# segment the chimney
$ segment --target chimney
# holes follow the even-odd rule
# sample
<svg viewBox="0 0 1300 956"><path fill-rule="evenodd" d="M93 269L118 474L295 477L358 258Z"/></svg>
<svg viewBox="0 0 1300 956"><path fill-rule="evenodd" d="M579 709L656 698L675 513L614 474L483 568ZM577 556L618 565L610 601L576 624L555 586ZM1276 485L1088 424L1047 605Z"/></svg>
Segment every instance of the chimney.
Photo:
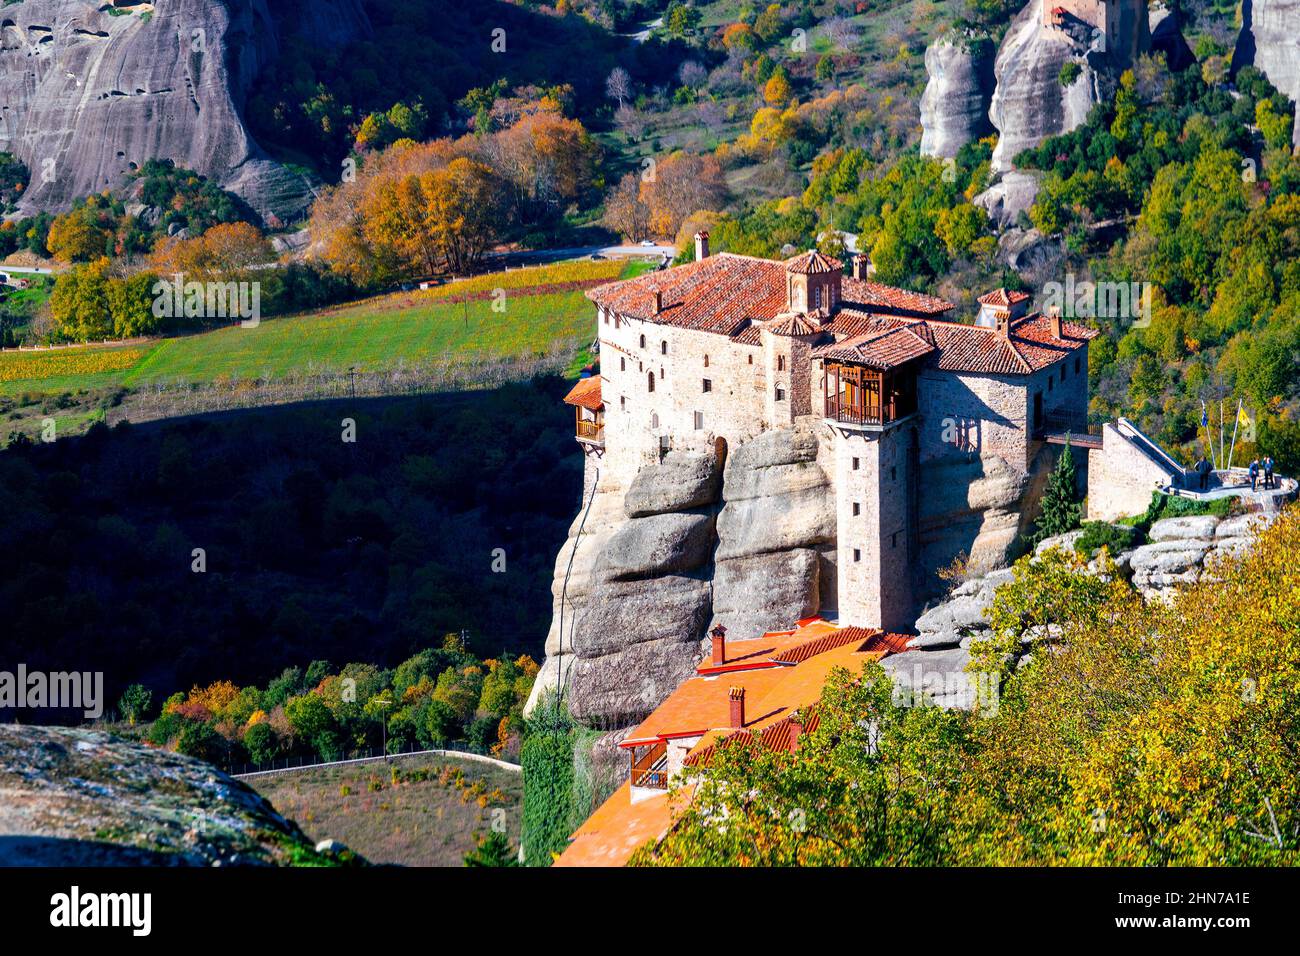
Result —
<svg viewBox="0 0 1300 956"><path fill-rule="evenodd" d="M696 261L701 261L709 256L709 233L706 231L699 231L694 234L695 252L695 257Z"/></svg>
<svg viewBox="0 0 1300 956"><path fill-rule="evenodd" d="M1010 312L1005 310L1000 310L995 313L995 331L998 337L1005 339L1009 339L1011 316Z"/></svg>
<svg viewBox="0 0 1300 956"><path fill-rule="evenodd" d="M729 702L730 708L729 715L730 727L735 728L743 728L745 724L745 689L741 687L731 687L729 691Z"/></svg>
<svg viewBox="0 0 1300 956"><path fill-rule="evenodd" d="M719 624L710 632L712 640L712 666L716 667L725 664L726 660L725 639L726 630L725 626Z"/></svg>
<svg viewBox="0 0 1300 956"><path fill-rule="evenodd" d="M656 289L654 292L654 307L653 314L657 315L662 312L663 304L663 294L662 290Z"/></svg>
<svg viewBox="0 0 1300 956"><path fill-rule="evenodd" d="M790 733L790 751L793 752L799 750L799 741L804 729L804 720L801 714L795 712L790 719L791 726Z"/></svg>
<svg viewBox="0 0 1300 956"><path fill-rule="evenodd" d="M1061 317L1058 307L1053 306L1049 309L1048 314L1051 335L1058 340L1063 338Z"/></svg>
<svg viewBox="0 0 1300 956"><path fill-rule="evenodd" d="M874 270L871 260L868 256L860 253L852 255L851 262L851 274L854 279L866 281L873 274Z"/></svg>

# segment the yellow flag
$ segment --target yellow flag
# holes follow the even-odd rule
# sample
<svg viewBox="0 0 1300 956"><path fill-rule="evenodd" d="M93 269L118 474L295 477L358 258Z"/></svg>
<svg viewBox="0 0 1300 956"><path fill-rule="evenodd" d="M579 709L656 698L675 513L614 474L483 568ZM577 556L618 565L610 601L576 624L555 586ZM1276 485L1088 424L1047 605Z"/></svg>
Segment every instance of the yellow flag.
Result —
<svg viewBox="0 0 1300 956"><path fill-rule="evenodd" d="M1238 424L1244 428L1249 428L1251 424L1251 420L1244 407L1239 409L1238 418Z"/></svg>

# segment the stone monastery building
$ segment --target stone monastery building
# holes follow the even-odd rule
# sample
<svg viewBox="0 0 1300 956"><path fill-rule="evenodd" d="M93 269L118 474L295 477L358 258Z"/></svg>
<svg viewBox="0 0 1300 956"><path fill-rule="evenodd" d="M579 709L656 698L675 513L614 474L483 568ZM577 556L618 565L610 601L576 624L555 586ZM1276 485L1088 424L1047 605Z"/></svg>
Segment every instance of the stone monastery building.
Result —
<svg viewBox="0 0 1300 956"><path fill-rule="evenodd" d="M953 489L934 487L954 460L960 474L985 475L992 460L1015 481L1042 471L1039 453L1067 430L1087 431L1087 344L1097 331L1051 316L1027 312L1028 295L1000 290L985 295L973 324L958 321L948 301L868 281L866 257L855 257L850 276L835 259L812 250L782 262L725 253L709 256L707 233L696 236L696 262L590 289L596 307L601 374L581 380L565 400L576 407L577 437L588 454L588 466L623 480L672 449L718 452L767 430L799 425L819 429L835 494L836 534L834 579L839 623L896 630L911 629L919 600L917 567L933 570L955 557L927 544L942 540Z"/></svg>

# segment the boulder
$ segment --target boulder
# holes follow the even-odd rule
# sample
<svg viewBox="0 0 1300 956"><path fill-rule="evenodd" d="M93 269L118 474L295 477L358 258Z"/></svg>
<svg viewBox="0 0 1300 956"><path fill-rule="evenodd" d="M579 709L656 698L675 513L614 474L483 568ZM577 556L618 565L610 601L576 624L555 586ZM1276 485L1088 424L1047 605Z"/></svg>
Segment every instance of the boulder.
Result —
<svg viewBox="0 0 1300 956"><path fill-rule="evenodd" d="M611 654L642 642L674 642L698 645L711 616L711 585L707 579L681 576L666 576L642 581L612 581L599 585L572 618L572 632L564 634L564 644L580 657Z"/></svg>
<svg viewBox="0 0 1300 956"><path fill-rule="evenodd" d="M964 670L971 660L967 649L956 648L947 650L925 651L910 651L885 657L880 665L895 681L895 699L902 704L916 706L928 703L947 708L971 709L976 701L976 685Z"/></svg>
<svg viewBox="0 0 1300 956"><path fill-rule="evenodd" d="M613 652L596 656L576 656L571 664L573 671L567 682L569 709L576 718L601 727L627 727L643 719L685 680L694 674L696 664L702 657L701 644L661 638L624 646Z"/></svg>
<svg viewBox="0 0 1300 956"><path fill-rule="evenodd" d="M663 513L701 508L715 503L718 498L720 471L715 456L683 452L670 452L660 463L641 468L632 480L624 500L625 513L631 518Z"/></svg>
<svg viewBox="0 0 1300 956"><path fill-rule="evenodd" d="M1238 516L1226 519L1218 524L1214 533L1216 538L1235 538L1243 536L1252 536L1268 528L1276 519L1277 514L1258 512Z"/></svg>
<svg viewBox="0 0 1300 956"><path fill-rule="evenodd" d="M334 855L319 853L298 826L278 813L264 797L204 761L87 729L0 724L0 866L60 866L69 867L142 866L294 865L310 861L334 865Z"/></svg>
<svg viewBox="0 0 1300 956"><path fill-rule="evenodd" d="M1040 555L1053 548L1066 551L1073 551L1077 541L1084 533L1082 528L1062 534L1048 537L1039 542L1035 547L1035 555Z"/></svg>
<svg viewBox="0 0 1300 956"><path fill-rule="evenodd" d="M924 61L929 79L920 102L922 133L920 152L924 155L953 159L962 147L994 132L988 117L989 102L994 86L993 68L995 49L988 37L957 33L939 39L926 50Z"/></svg>
<svg viewBox="0 0 1300 956"><path fill-rule="evenodd" d="M1216 528L1221 521L1218 517L1210 515L1161 519L1153 523L1148 533L1148 541L1155 542L1175 541L1193 539L1209 539L1214 537Z"/></svg>
<svg viewBox="0 0 1300 956"><path fill-rule="evenodd" d="M1006 229L1016 224L1022 211L1027 213L1035 200L1042 181L1042 173L1035 171L1010 170L1003 173L1000 180L972 199L973 204L984 209L989 216L999 228Z"/></svg>
<svg viewBox="0 0 1300 956"><path fill-rule="evenodd" d="M620 527L605 544L594 570L599 580L627 580L651 578L693 570L707 563L712 553L714 534L714 520L711 515L694 513L667 513L632 519Z"/></svg>

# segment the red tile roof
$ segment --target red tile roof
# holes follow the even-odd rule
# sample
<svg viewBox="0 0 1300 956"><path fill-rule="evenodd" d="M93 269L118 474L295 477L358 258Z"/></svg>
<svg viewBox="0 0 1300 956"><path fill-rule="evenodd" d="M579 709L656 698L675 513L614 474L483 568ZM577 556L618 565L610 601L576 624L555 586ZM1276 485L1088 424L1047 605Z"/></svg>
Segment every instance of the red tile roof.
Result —
<svg viewBox="0 0 1300 956"><path fill-rule="evenodd" d="M1029 298L1028 294L1021 291L1009 291L1004 288L999 288L979 297L977 301L984 305L993 305L1008 308L1012 305L1025 301Z"/></svg>
<svg viewBox="0 0 1300 956"><path fill-rule="evenodd" d="M796 313L790 313L763 327L773 334L785 336L799 336L817 334L821 329L820 325L807 315Z"/></svg>
<svg viewBox="0 0 1300 956"><path fill-rule="evenodd" d="M838 260L823 254L813 249L784 261L784 267L786 271L798 274L826 274L842 270L843 264Z"/></svg>
<svg viewBox="0 0 1300 956"><path fill-rule="evenodd" d="M879 370L887 370L926 356L934 352L935 347L922 332L918 332L914 326L901 325L894 328L861 334L822 346L814 350L813 357L857 363Z"/></svg>
<svg viewBox="0 0 1300 956"><path fill-rule="evenodd" d="M580 379L563 399L565 403L596 411L603 407L601 395L601 379L599 375Z"/></svg>
<svg viewBox="0 0 1300 956"><path fill-rule="evenodd" d="M1062 339L1053 338L1050 320L1037 312L1011 323L1008 337L1004 338L992 328L944 322L927 322L939 352L936 366L942 370L995 374L1029 374L1043 369L1079 349L1098 334L1097 330L1074 323L1062 322Z"/></svg>
<svg viewBox="0 0 1300 956"><path fill-rule="evenodd" d="M954 305L941 298L884 285L874 282L846 277L842 280L841 297L846 305L858 305L871 312L912 316L916 317L941 315L952 310Z"/></svg>
<svg viewBox="0 0 1300 956"><path fill-rule="evenodd" d="M1098 332L1076 323L1062 322L1062 338L1053 338L1049 320L1037 313L1012 321L1009 338L1003 338L993 329L938 318L952 309L952 304L935 297L852 278L841 278L841 307L825 322L818 315L786 316L786 263L722 253L687 265L593 288L586 295L602 307L629 316L667 325L717 333L743 345L760 345L762 323L784 316L770 328L780 334L811 334L805 330L817 324L829 340L821 343L815 355L887 369L921 357L946 371L995 374L1031 374L1084 347ZM979 298L983 304L1008 308L1029 298L1025 293L998 289ZM835 261L814 252L791 259L803 268ZM661 293L662 309L655 313L655 292Z"/></svg>

